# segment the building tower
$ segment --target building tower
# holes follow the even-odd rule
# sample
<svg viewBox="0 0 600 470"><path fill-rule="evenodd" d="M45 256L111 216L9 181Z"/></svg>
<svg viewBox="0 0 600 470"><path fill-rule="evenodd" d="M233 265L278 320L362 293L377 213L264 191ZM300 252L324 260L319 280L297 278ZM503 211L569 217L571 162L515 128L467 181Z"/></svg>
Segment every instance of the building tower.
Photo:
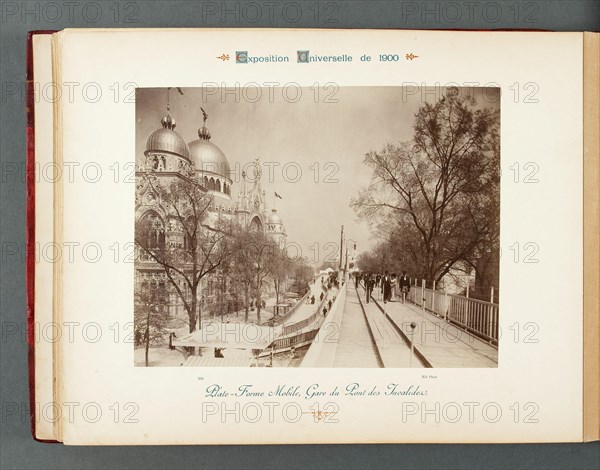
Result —
<svg viewBox="0 0 600 470"><path fill-rule="evenodd" d="M267 219L267 227L266 232L274 238L280 248L284 248L286 243L286 237L287 237L283 223L281 218L277 212L277 211L274 207Z"/></svg>
<svg viewBox="0 0 600 470"><path fill-rule="evenodd" d="M231 189L232 183L230 165L225 155L221 149L211 141L211 134L206 125L208 117L207 113L201 108L203 115L203 125L198 130L198 139L189 143L189 147L190 159L196 171L198 180L204 187L218 199L215 202L216 206L231 200Z"/></svg>

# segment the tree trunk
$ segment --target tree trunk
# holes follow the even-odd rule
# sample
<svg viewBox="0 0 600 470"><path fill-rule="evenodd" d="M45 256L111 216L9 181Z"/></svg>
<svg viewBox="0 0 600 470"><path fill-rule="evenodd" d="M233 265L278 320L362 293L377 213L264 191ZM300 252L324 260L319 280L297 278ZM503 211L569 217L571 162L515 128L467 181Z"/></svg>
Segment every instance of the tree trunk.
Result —
<svg viewBox="0 0 600 470"><path fill-rule="evenodd" d="M197 289L192 289L191 292L190 310L188 311L189 325L189 332L192 333L196 330L197 322L201 324L199 321L198 305L197 296ZM185 347L189 355L196 356L196 347Z"/></svg>
<svg viewBox="0 0 600 470"><path fill-rule="evenodd" d="M196 289L192 289L191 295L192 297L190 303L190 311L188 312L189 320L189 329L190 333L195 332L198 323L200 323L200 330L201 328L201 323L197 315L197 293Z"/></svg>
<svg viewBox="0 0 600 470"><path fill-rule="evenodd" d="M257 318L257 324L261 323L260 313L261 309L261 290L260 273L261 272L257 271L256 290L256 294L255 299L256 297Z"/></svg>
<svg viewBox="0 0 600 470"><path fill-rule="evenodd" d="M260 311L261 313L261 306L262 300L260 294L260 288L257 289L256 298L256 303L257 319L257 323L260 324L261 322Z"/></svg>
<svg viewBox="0 0 600 470"><path fill-rule="evenodd" d="M145 366L148 367L149 365L149 354L150 332L150 311L148 311L146 322L145 341Z"/></svg>
<svg viewBox="0 0 600 470"><path fill-rule="evenodd" d="M249 287L250 286L246 285L245 290L245 316L244 320L246 324L247 323L249 318Z"/></svg>

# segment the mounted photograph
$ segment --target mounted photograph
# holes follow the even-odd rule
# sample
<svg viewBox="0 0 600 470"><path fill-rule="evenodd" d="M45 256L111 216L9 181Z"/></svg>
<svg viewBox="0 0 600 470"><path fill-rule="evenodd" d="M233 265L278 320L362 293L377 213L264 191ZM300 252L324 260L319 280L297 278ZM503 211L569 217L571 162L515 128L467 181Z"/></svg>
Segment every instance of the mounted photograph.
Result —
<svg viewBox="0 0 600 470"><path fill-rule="evenodd" d="M500 279L500 88L426 86L369 87L339 87L332 83L319 86L163 88L137 88L135 110L135 229L133 362L138 367L498 368Z"/></svg>

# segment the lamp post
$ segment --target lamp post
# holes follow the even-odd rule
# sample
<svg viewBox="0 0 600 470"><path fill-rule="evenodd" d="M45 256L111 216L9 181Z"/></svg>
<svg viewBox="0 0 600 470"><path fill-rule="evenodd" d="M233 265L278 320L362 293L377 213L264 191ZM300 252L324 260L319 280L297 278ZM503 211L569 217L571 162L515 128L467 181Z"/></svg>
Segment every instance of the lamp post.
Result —
<svg viewBox="0 0 600 470"><path fill-rule="evenodd" d="M383 340L383 347L385 347L385 341L386 325L387 321L386 302L384 298L383 303L383 309L384 319L382 336Z"/></svg>
<svg viewBox="0 0 600 470"><path fill-rule="evenodd" d="M414 322L413 321L410 325L411 329L411 339L410 354L410 358L409 367L412 368L412 364L414 352L414 331L417 326L418 325Z"/></svg>

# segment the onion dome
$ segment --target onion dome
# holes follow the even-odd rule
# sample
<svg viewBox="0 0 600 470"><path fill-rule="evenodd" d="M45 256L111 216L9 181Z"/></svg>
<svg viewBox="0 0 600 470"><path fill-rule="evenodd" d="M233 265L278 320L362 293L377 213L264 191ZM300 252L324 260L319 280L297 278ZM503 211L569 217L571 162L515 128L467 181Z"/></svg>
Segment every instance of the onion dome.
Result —
<svg viewBox="0 0 600 470"><path fill-rule="evenodd" d="M169 112L167 110L167 114L161 119L162 128L156 130L150 134L147 140L145 155L150 152L175 154L189 159L190 154L188 145L185 141L174 129L177 126L175 120L171 117Z"/></svg>
<svg viewBox="0 0 600 470"><path fill-rule="evenodd" d="M198 129L198 133L199 139L189 143L190 158L196 170L204 174L213 174L221 176L231 181L230 174L230 165L223 151L216 145L210 141L211 136L210 132L206 126L207 114L202 110L204 117L204 122L202 127Z"/></svg>
<svg viewBox="0 0 600 470"><path fill-rule="evenodd" d="M211 136L210 132L206 126L204 124L198 131L198 135L201 140L210 140Z"/></svg>
<svg viewBox="0 0 600 470"><path fill-rule="evenodd" d="M272 211L267 220L267 223L270 224L277 224L281 225L282 224L282 220L280 216L277 214L277 210L276 209L272 209Z"/></svg>

